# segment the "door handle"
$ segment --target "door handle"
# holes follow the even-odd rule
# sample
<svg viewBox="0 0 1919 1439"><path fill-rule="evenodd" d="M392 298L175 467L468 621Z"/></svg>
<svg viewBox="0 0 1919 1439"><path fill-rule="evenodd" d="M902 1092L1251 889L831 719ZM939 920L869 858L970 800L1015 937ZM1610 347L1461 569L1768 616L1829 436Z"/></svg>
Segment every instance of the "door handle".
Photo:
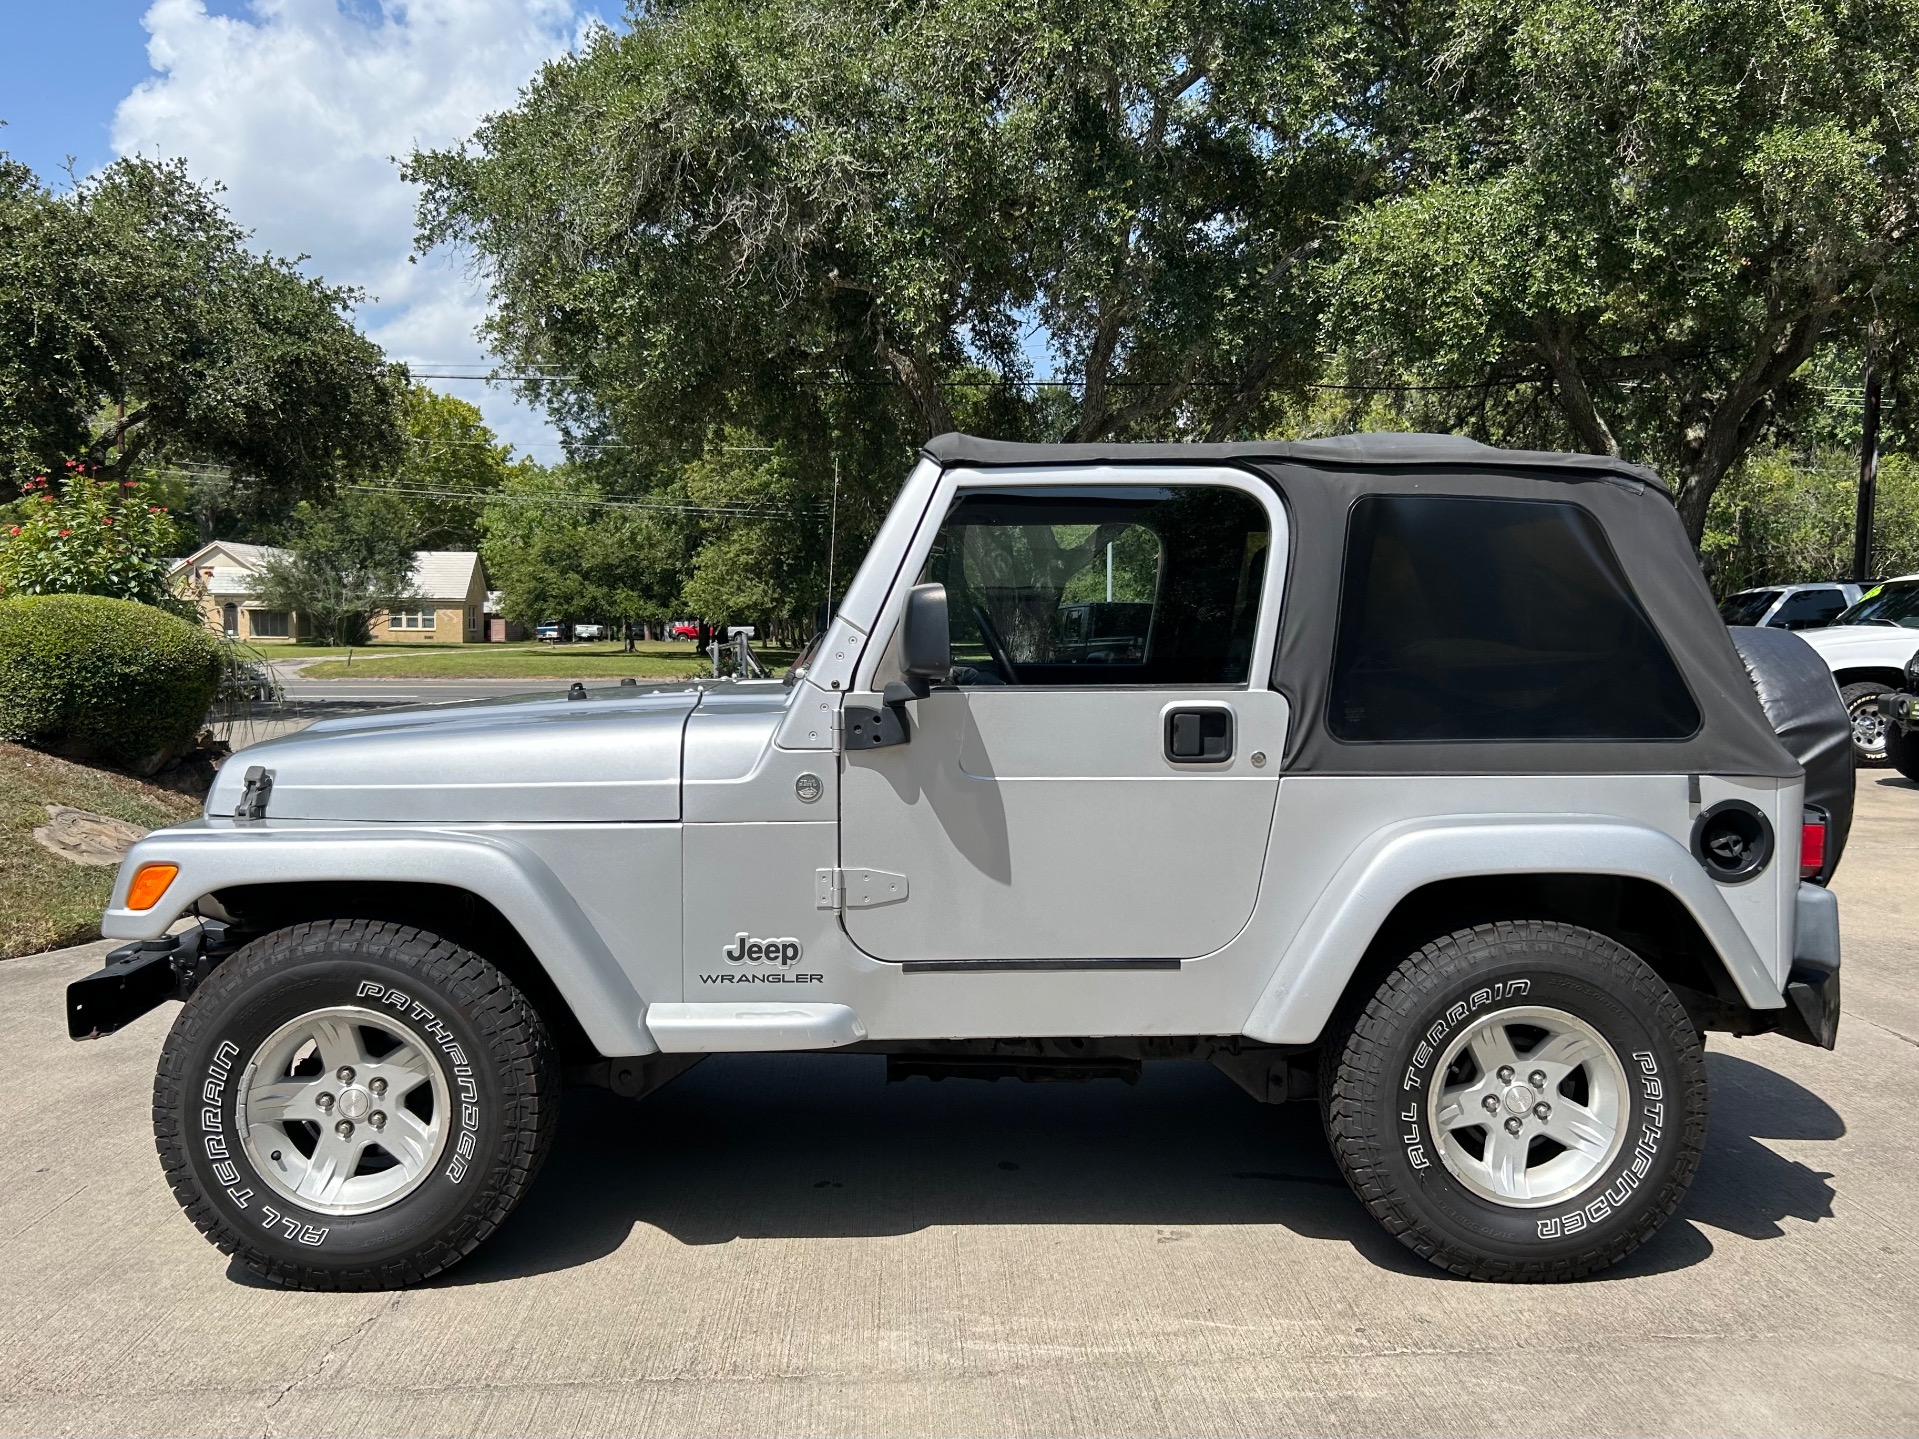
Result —
<svg viewBox="0 0 1919 1439"><path fill-rule="evenodd" d="M1164 741L1165 757L1178 765L1223 764L1232 758L1234 747L1234 721L1232 711L1221 707L1172 708L1166 715Z"/></svg>

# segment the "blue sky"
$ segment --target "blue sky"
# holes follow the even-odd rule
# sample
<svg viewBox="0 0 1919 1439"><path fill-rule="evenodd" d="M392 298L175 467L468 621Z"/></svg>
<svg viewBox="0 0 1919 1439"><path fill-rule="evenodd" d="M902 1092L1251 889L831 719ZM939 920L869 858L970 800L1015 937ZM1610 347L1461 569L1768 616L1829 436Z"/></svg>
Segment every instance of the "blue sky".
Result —
<svg viewBox="0 0 1919 1439"><path fill-rule="evenodd" d="M0 85L0 146L48 179L57 175L68 154L77 157L82 173L113 157L110 132L114 111L121 99L150 74L146 53L147 36L139 21L150 0L68 0L62 4L38 0L0 0L0 56L7 57Z"/></svg>
<svg viewBox="0 0 1919 1439"><path fill-rule="evenodd" d="M457 256L410 264L412 197L387 158L420 146L457 144L484 114L507 107L541 63L576 44L589 21L616 22L621 0L0 0L0 147L59 189L68 156L83 175L125 152L184 158L195 177L224 184L229 208L263 249L309 256L308 269L370 294L358 322L391 353L419 367L480 372L488 359L471 334L484 312L483 296ZM440 385L480 405L501 435L541 458L555 458L555 437L543 419L500 391L470 380Z"/></svg>

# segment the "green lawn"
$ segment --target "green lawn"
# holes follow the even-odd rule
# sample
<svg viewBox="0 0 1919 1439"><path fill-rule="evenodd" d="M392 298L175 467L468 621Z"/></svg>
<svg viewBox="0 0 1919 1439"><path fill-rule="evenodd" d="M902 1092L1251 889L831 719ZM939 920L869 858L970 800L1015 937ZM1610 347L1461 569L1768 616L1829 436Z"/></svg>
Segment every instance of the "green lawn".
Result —
<svg viewBox="0 0 1919 1439"><path fill-rule="evenodd" d="M350 654L356 665L363 660L385 657L399 657L448 652L463 647L434 643L384 642L370 645L342 646L302 643L253 642L249 648L266 659L284 661L344 658ZM529 640L507 644L475 646L497 652L530 652L554 647ZM584 645L568 648L584 650L600 650L608 646ZM690 650L690 645L681 645L681 650Z"/></svg>
<svg viewBox="0 0 1919 1439"><path fill-rule="evenodd" d="M76 865L44 849L32 839L32 829L47 822L46 803L62 804L119 819L150 829L194 817L203 808L200 801L132 778L45 755L16 745L0 743L0 960L97 938L100 915L109 897L116 867Z"/></svg>

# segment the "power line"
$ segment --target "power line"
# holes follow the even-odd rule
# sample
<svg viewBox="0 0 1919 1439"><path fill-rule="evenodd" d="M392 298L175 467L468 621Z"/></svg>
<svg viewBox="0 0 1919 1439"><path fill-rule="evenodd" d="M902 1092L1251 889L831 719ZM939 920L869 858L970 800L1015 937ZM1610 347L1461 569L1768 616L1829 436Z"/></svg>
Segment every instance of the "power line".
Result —
<svg viewBox="0 0 1919 1439"><path fill-rule="evenodd" d="M562 505L710 515L725 515L755 518L798 517L809 511L818 512L826 507L818 504L781 507L771 506L679 504L625 499L594 499L554 494L522 495L496 491L466 491L434 487L360 483L340 487L355 492L393 494L424 498L452 499L483 504L502 503L517 504Z"/></svg>

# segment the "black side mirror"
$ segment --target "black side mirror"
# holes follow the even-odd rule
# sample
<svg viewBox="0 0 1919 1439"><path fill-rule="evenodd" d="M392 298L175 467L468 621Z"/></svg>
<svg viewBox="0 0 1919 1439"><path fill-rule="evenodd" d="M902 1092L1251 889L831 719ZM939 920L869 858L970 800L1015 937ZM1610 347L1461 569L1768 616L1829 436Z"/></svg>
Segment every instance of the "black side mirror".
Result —
<svg viewBox="0 0 1919 1439"><path fill-rule="evenodd" d="M908 594L901 629L901 659L906 681L903 687L912 697L923 698L930 692L931 683L949 677L952 665L946 592L940 583L915 586Z"/></svg>

